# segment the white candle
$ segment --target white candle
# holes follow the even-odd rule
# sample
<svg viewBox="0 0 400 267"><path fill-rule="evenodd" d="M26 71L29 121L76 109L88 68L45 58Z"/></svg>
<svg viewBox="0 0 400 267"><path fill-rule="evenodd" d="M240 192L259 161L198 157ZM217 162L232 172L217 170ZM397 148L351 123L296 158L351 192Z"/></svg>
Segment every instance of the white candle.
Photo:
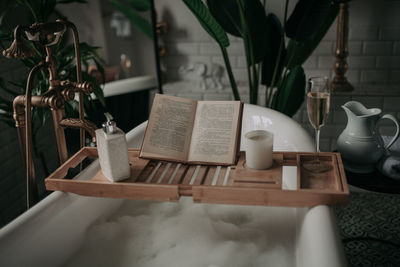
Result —
<svg viewBox="0 0 400 267"><path fill-rule="evenodd" d="M273 162L273 153L272 155L273 147L273 133L263 130L256 130L254 131L250 131L245 134L246 159L246 163L247 167L255 169L267 169L271 167Z"/></svg>

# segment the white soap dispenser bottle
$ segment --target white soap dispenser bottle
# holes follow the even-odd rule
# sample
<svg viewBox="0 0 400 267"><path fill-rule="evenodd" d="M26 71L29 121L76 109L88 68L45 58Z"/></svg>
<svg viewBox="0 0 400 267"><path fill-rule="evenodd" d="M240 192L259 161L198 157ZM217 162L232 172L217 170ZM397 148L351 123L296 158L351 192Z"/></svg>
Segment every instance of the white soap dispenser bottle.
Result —
<svg viewBox="0 0 400 267"><path fill-rule="evenodd" d="M117 127L115 121L113 121L113 117L109 113L105 113L107 120L103 125L103 129L96 129L96 135L97 147L101 169L105 177L111 181L116 182L130 177L130 169L127 143L125 135L123 131Z"/></svg>

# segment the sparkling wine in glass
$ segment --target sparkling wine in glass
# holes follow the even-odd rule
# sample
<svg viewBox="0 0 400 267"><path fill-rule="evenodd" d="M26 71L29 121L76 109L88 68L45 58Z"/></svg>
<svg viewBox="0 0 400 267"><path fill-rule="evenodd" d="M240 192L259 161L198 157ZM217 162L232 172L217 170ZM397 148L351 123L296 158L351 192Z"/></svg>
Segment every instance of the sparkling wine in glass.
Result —
<svg viewBox="0 0 400 267"><path fill-rule="evenodd" d="M330 99L329 82L327 77L314 77L309 79L308 83L307 96L307 108L309 120L311 124L315 129L316 147L317 154L312 161L308 161L303 164L304 168L312 172L319 173L328 171L331 167L330 165L320 161L318 153L320 152L319 147L319 143L320 129L325 123L327 119L329 113L330 103Z"/></svg>

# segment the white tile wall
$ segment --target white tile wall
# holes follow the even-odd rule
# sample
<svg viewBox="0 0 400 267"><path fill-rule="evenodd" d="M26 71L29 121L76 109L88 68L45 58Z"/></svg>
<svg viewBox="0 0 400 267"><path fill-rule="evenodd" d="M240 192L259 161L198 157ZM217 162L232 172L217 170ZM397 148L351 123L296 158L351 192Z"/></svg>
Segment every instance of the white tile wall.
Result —
<svg viewBox="0 0 400 267"><path fill-rule="evenodd" d="M331 113L327 124L321 133L321 146L323 150L335 149L336 139L344 128L347 121L346 116L340 106L350 100L360 101L368 107L378 107L399 117L400 109L400 23L398 15L400 11L400 1L363 0L365 1L350 1L349 6L350 22L348 47L349 51L347 78L355 87L355 91L348 93L333 93ZM170 33L166 41L171 52L165 59L170 83L165 86L167 93L198 99L210 100L233 99L226 74L223 80L227 87L222 91L210 89L201 92L194 86L182 87L174 91L177 68L182 65L195 61L212 62L224 65L219 48L213 40L206 35L197 21L182 4L171 4L167 1L158 0L160 14L168 10L169 14L178 14L171 22ZM303 64L307 77L319 75L333 76L334 53L336 34L336 21L309 59ZM240 90L242 99L247 103L249 98L246 89L247 78L246 63L243 47L240 39L230 37L231 44L228 51L235 78L243 85ZM313 130L309 125L306 111L304 105L294 118L313 134ZM279 0L269 1L272 11L280 10L282 6ZM390 123L384 123L384 132L390 132ZM260 97L260 101L265 98ZM177 30L174 25L178 26Z"/></svg>

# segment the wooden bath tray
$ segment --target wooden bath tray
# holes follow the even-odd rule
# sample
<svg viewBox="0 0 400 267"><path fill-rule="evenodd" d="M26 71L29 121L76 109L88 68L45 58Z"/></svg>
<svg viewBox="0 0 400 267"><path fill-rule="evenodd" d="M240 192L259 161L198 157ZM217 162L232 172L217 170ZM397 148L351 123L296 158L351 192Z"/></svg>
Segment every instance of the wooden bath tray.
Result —
<svg viewBox="0 0 400 267"><path fill-rule="evenodd" d="M64 179L69 169L75 167L86 158L98 158L97 148L84 147L45 180L47 190L70 192L86 196L152 200L159 201L178 201L181 196L192 196L194 202L251 205L286 206L298 207L311 206L322 204L331 205L345 204L349 198L349 192L340 154L336 153L320 153L320 160L324 161L332 166L331 170L322 174L315 175L302 168L302 162L313 159L314 154L303 152L274 152L274 164L271 169L260 171L246 168L243 151L236 166L228 166L191 165L138 158L139 150L135 149L129 149L129 154L131 166L131 177L121 182L111 182L105 178L100 170L92 177L84 177L89 180ZM282 176L283 166L297 166L297 187L293 189L282 189Z"/></svg>

